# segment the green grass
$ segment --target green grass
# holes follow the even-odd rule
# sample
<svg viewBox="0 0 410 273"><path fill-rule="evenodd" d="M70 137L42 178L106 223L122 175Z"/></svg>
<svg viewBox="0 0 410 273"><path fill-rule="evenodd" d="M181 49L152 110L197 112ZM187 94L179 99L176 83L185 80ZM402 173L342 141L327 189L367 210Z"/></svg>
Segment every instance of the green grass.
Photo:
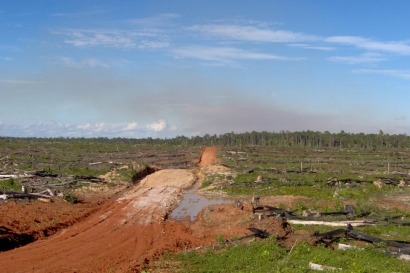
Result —
<svg viewBox="0 0 410 273"><path fill-rule="evenodd" d="M333 250L321 246L315 247L302 243L297 243L290 254L279 246L275 240L270 238L264 241L257 241L247 245L239 245L227 248L226 250L217 252L210 249L204 253L191 252L176 255L175 258L179 263L180 272L250 272L310 272L309 267L309 262L340 268L345 272L409 272L410 268L410 263L398 259L394 257L387 256L380 251L371 247L366 248L362 250L351 250L347 251Z"/></svg>
<svg viewBox="0 0 410 273"><path fill-rule="evenodd" d="M0 181L0 190L5 191L19 191L21 190L21 186L15 179L11 178L3 181Z"/></svg>

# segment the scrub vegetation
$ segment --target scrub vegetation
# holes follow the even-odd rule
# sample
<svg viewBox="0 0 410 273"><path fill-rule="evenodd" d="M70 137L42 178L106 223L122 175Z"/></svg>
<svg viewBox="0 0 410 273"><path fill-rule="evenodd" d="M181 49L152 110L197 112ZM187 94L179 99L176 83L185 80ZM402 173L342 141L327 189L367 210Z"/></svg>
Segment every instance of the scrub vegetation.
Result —
<svg viewBox="0 0 410 273"><path fill-rule="evenodd" d="M121 176L131 182L147 166L158 168L193 168L204 146L215 145L219 147L219 163L234 171L236 176L225 177L220 175L204 177L203 188L213 185L212 190L225 192L232 197L302 196L306 198L293 204L283 204L279 207L298 212L309 209L325 212L340 211L345 204L353 204L358 214L366 212L379 221L393 219L410 220L410 208L408 204L410 197L409 177L410 163L410 137L404 135L372 134L324 133L307 131L303 132L253 132L240 134L206 135L202 137L178 137L171 139L109 139L105 138L85 139L54 138L50 139L24 138L0 138L0 170L5 173L16 169L28 171L42 170L59 175L102 175L112 170L114 166L127 165L131 168L121 170ZM224 244L224 240L217 240L214 247L172 255L164 255L154 268L171 272L309 272L309 262L340 268L347 272L410 272L410 263L382 253L384 246L364 246L359 249L344 251L298 242L290 249L282 247L273 237L265 240L256 240L250 243ZM356 228L362 232L385 239L410 241L409 227L405 225L386 225ZM295 229L309 233L330 231L329 227L294 225ZM1 181L0 190L17 190L20 178Z"/></svg>

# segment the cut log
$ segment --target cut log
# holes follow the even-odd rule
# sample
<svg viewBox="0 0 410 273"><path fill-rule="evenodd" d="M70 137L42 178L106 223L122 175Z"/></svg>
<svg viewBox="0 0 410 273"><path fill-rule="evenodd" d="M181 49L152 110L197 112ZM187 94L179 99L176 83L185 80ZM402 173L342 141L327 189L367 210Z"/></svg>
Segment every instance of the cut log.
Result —
<svg viewBox="0 0 410 273"><path fill-rule="evenodd" d="M311 270L322 271L339 271L343 270L342 268L338 268L324 265L317 264L315 263L309 262L309 267Z"/></svg>
<svg viewBox="0 0 410 273"><path fill-rule="evenodd" d="M404 254L402 254L398 256L399 259L407 261L410 261L410 255Z"/></svg>
<svg viewBox="0 0 410 273"><path fill-rule="evenodd" d="M355 246L345 244L339 243L337 249L340 250L344 250L357 249L361 249L359 248L358 248Z"/></svg>
<svg viewBox="0 0 410 273"><path fill-rule="evenodd" d="M356 227L367 226L373 226L376 224L373 222L369 222L361 220L343 221L335 221L331 222L327 221L312 221L291 219L286 221L291 224L311 225L321 225L325 226L342 227L346 226L349 224L352 226Z"/></svg>
<svg viewBox="0 0 410 273"><path fill-rule="evenodd" d="M36 199L41 202L48 203L52 202L52 199L47 198L43 198L41 197Z"/></svg>

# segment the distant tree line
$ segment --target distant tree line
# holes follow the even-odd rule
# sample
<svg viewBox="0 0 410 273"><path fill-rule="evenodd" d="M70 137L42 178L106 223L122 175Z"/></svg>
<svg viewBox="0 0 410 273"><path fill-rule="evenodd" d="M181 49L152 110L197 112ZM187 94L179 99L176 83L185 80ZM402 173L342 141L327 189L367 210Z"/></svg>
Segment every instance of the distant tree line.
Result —
<svg viewBox="0 0 410 273"><path fill-rule="evenodd" d="M381 131L377 134L351 133L347 133L343 131L336 133L311 131L293 132L286 131L276 132L268 132L264 131L260 132L252 131L253 132L237 133L232 132L218 135L212 135L206 134L202 136L192 136L194 137L179 136L172 138L143 138L139 139L123 138L115 138L111 139L102 137L96 138L41 138L37 139L33 138L17 138L21 141L46 141L50 142L63 141L77 142L81 143L88 142L94 142L121 143L125 144L129 143L138 144L167 144L188 146L195 145L211 146L212 145L233 147L250 146L269 146L292 147L307 147L320 149L323 148L347 148L370 149L397 148L410 148L410 137L404 134L394 135L386 134ZM2 142L16 140L15 138L1 137Z"/></svg>
<svg viewBox="0 0 410 273"><path fill-rule="evenodd" d="M190 137L192 138L178 137L173 141L186 142L195 145L199 144L206 145L237 146L268 146L295 147L328 148L352 148L369 149L392 148L410 148L410 137L404 134L396 135L392 135L386 134L381 131L377 134L351 133L347 133L343 131L336 133L311 131L293 132L286 131L276 132L259 132L254 131L243 133L227 133L219 135L209 135Z"/></svg>

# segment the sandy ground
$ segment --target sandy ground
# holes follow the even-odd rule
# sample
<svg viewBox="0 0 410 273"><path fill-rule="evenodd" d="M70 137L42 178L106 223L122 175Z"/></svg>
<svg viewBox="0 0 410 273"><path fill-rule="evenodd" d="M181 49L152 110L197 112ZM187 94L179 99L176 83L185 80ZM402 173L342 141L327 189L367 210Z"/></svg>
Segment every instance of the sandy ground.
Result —
<svg viewBox="0 0 410 273"><path fill-rule="evenodd" d="M35 218L40 225L50 221L56 221L56 225L65 223L61 230L49 237L39 235L40 240L9 251L0 252L0 273L15 272L140 272L144 267L153 268L154 262L165 251L174 252L214 244L217 237L236 238L249 234L248 226L258 227L280 237L287 234L287 238L283 240L284 245L291 246L296 239L301 240L299 235L292 234L290 227L273 218L257 221L251 211L238 209L232 204L211 206L203 210L194 223L187 219L179 221L168 218L169 213L175 208L185 189L190 187L208 171L222 170L227 173L226 167L208 167L216 162L217 149L213 147L204 149L199 164L200 168L193 170L162 170L148 176L138 184L111 198L92 203L86 203L77 205L48 203L50 204L33 203L29 205L8 203L8 207L13 214L7 214L5 210L0 221L0 234L9 228L20 228L20 233L36 230L39 234L47 228L35 228ZM283 199L274 201L284 203ZM32 212L38 210L33 218Z"/></svg>

